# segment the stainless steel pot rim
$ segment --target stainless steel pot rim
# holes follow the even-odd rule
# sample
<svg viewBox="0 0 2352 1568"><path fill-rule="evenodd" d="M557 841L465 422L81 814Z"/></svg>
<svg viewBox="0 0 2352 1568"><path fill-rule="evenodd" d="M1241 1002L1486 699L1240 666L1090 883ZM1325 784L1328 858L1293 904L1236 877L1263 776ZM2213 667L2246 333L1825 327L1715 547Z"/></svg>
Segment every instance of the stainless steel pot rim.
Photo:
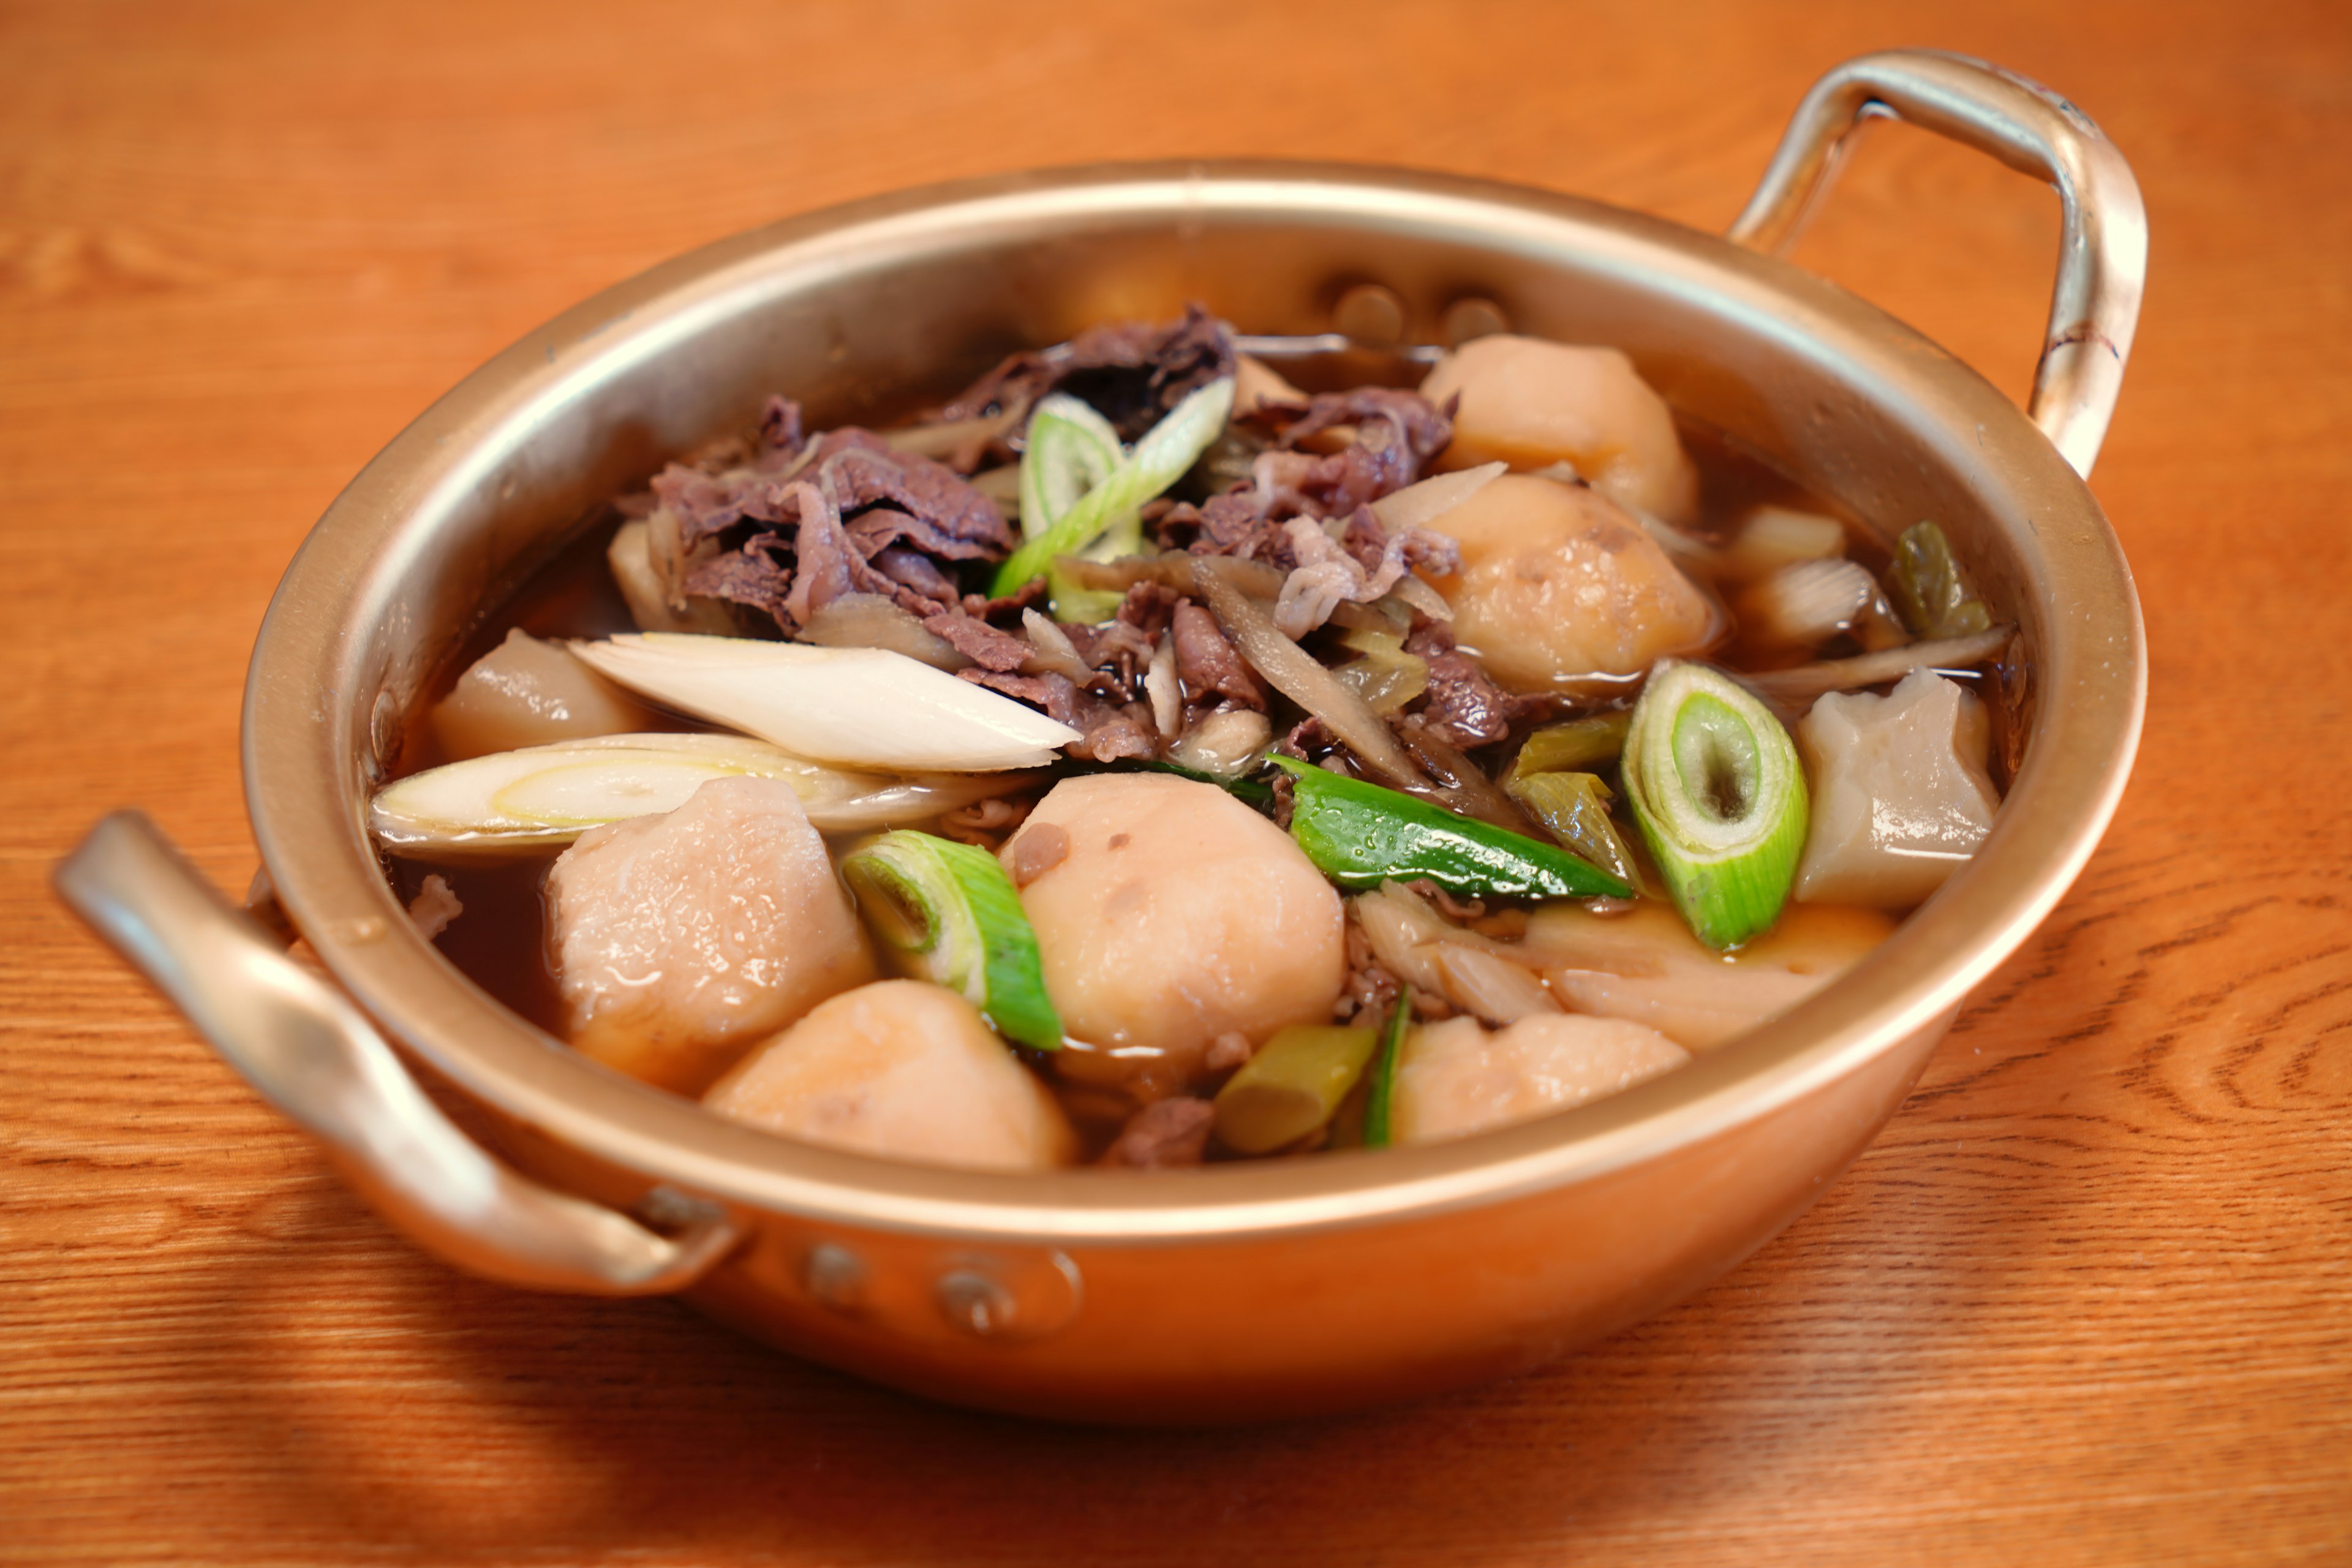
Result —
<svg viewBox="0 0 2352 1568"><path fill-rule="evenodd" d="M289 569L258 637L245 711L247 799L265 864L289 911L341 984L400 1041L467 1091L583 1152L692 1192L825 1224L1014 1240L1150 1244L1202 1236L1272 1236L1432 1214L1605 1173L1768 1113L1952 1010L2032 933L2086 860L2115 808L2139 732L2145 679L2137 604L2120 552L2083 482L2018 409L1980 377L1900 322L1818 278L1711 236L1572 197L1452 175L1321 163L1218 162L1095 166L968 180L855 202L715 243L614 287L532 332L466 379L386 447L329 510ZM1144 214L1203 224L1266 219L1452 228L1478 242L1618 268L1698 309L1742 310L1794 355L1866 366L1912 393L1914 423L1989 456L2032 502L2037 545L2085 588L2040 627L2046 694L2029 757L1992 837L1974 862L1860 969L1777 1021L1676 1073L1593 1106L1450 1144L1168 1174L1009 1176L900 1164L769 1138L593 1065L490 1002L406 926L367 842L348 752L352 693L367 689L358 627L386 609L381 592L430 518L512 462L547 411L740 309L747 298L919 237L947 247L1019 220L1042 226ZM2053 772L2059 754L2121 758L2126 766ZM297 852L302 842L334 844L332 856ZM299 745L262 745L266 735L300 735Z"/></svg>

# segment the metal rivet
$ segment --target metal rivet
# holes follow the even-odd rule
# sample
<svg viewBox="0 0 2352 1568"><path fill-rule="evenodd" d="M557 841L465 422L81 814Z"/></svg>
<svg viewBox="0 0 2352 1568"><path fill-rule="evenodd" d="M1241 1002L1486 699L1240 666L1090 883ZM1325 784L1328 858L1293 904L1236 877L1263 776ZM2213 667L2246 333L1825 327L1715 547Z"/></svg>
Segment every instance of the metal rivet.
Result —
<svg viewBox="0 0 2352 1568"><path fill-rule="evenodd" d="M1381 285L1366 283L1354 286L1340 296L1334 308L1333 320L1335 329L1363 347L1391 348L1402 341L1407 322L1403 303L1393 291Z"/></svg>
<svg viewBox="0 0 2352 1568"><path fill-rule="evenodd" d="M803 1261L802 1286L813 1299L832 1310L845 1311L856 1309L864 1300L867 1276L863 1260L847 1247L829 1242L814 1245Z"/></svg>
<svg viewBox="0 0 2352 1568"><path fill-rule="evenodd" d="M952 1324L978 1337L991 1337L1013 1327L1017 1305L1013 1293L994 1278L972 1268L959 1268L943 1275L937 1283L937 1297L941 1310Z"/></svg>
<svg viewBox="0 0 2352 1568"><path fill-rule="evenodd" d="M1447 308L1442 322L1442 333L1449 346L1457 346L1478 338L1508 332L1509 321L1498 304L1490 300L1477 297L1465 297L1455 301Z"/></svg>

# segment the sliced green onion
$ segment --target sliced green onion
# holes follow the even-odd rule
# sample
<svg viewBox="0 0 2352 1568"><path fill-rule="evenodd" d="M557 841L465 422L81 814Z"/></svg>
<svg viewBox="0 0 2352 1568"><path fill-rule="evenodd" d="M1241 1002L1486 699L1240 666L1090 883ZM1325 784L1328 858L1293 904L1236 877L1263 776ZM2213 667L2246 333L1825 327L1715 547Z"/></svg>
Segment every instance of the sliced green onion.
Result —
<svg viewBox="0 0 2352 1568"><path fill-rule="evenodd" d="M1019 470L1019 500L1023 533L1035 538L1110 476L1126 456L1115 428L1094 408L1076 398L1058 392L1044 399L1032 413Z"/></svg>
<svg viewBox="0 0 2352 1568"><path fill-rule="evenodd" d="M1392 1142L1392 1105L1395 1073L1411 1016L1411 989L1404 986L1400 993L1382 1030L1370 1080L1363 1126L1363 1145L1370 1148L1388 1147Z"/></svg>
<svg viewBox="0 0 2352 1568"><path fill-rule="evenodd" d="M1503 789L1566 847L1638 889L1641 879L1632 853L1618 832L1608 808L1613 795L1599 776L1590 773L1556 771L1508 776Z"/></svg>
<svg viewBox="0 0 2352 1568"><path fill-rule="evenodd" d="M1632 716L1629 710L1611 710L1538 729L1528 735L1513 763L1514 776L1555 772L1590 772L1595 765L1615 761L1622 753Z"/></svg>
<svg viewBox="0 0 2352 1568"><path fill-rule="evenodd" d="M501 858L560 849L592 826L677 809L702 784L714 779L744 775L782 779L792 786L814 826L829 831L856 831L922 819L1021 784L1031 775L1009 774L900 778L833 769L746 737L711 734L642 733L606 736L491 753L415 773L384 787L370 803L370 827L385 848L403 857L444 859Z"/></svg>
<svg viewBox="0 0 2352 1568"><path fill-rule="evenodd" d="M1372 1028L1324 1026L1292 1026L1280 1030L1226 1082L1214 1101L1216 1136L1226 1147L1244 1154L1264 1154L1300 1141L1325 1126L1360 1078L1379 1043Z"/></svg>
<svg viewBox="0 0 2352 1568"><path fill-rule="evenodd" d="M1780 721L1757 698L1719 672L1697 664L1664 661L1654 668L1634 711L1620 771L1633 813L1674 901L1699 940L1720 951L1735 947L1772 926L1787 899L1807 832L1809 806L1806 783L1793 742Z"/></svg>
<svg viewBox="0 0 2352 1568"><path fill-rule="evenodd" d="M1904 622L1921 638L1940 639L1965 637L1988 631L1993 623L1990 613L1969 584L1939 526L1924 520L1904 531L1896 542L1888 575L1887 590Z"/></svg>
<svg viewBox="0 0 2352 1568"><path fill-rule="evenodd" d="M1042 537L1082 499L1110 478L1127 456L1113 426L1091 406L1064 393L1045 398L1032 416L1020 469L1022 526L1025 538ZM1123 597L1119 593L1080 587L1057 566L1048 566L1050 606L1056 620L1096 623L1115 614ZM1140 513L1131 509L1110 521L1095 542L1079 552L1080 558L1099 563L1139 552L1141 537Z"/></svg>
<svg viewBox="0 0 2352 1568"><path fill-rule="evenodd" d="M1044 985L1037 940L1011 880L994 857L979 848L910 830L898 830L864 843L845 858L841 867L869 926L902 971L955 992L980 1009L1000 1034L1039 1050L1058 1050L1064 1038L1061 1020Z"/></svg>
<svg viewBox="0 0 2352 1568"><path fill-rule="evenodd" d="M1427 879L1454 894L1534 898L1632 896L1626 882L1554 846L1450 811L1402 793L1278 755L1268 759L1294 778L1291 836L1316 867L1342 886L1370 889L1387 879Z"/></svg>
<svg viewBox="0 0 2352 1568"><path fill-rule="evenodd" d="M1192 392L1137 442L1133 449L1107 477L1040 531L1029 532L1024 543L999 567L991 590L996 595L1009 595L1048 568L1055 555L1081 554L1109 529L1177 481L1225 426L1233 401L1234 378L1224 376Z"/></svg>

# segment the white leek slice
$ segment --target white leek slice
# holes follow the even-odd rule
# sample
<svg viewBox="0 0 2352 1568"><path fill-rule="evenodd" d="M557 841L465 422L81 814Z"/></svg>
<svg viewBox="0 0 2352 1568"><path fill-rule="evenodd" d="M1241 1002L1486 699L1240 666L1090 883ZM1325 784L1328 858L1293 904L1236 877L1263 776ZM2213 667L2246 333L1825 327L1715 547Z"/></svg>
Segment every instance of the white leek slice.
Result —
<svg viewBox="0 0 2352 1568"><path fill-rule="evenodd" d="M684 712L754 735L802 757L853 766L894 771L989 772L1045 765L1059 748L1081 738L1077 731L1006 697L929 667L902 654L881 649L823 647L787 642L669 634L636 634L569 645L574 654L603 675Z"/></svg>
<svg viewBox="0 0 2352 1568"><path fill-rule="evenodd" d="M672 811L712 779L746 775L778 778L791 784L814 825L824 831L852 831L927 819L1014 782L1012 775L904 779L845 772L807 761L759 741L730 735L644 733L602 737L498 752L421 772L388 785L370 803L371 827L383 846L396 855L445 860L496 858L560 848L591 827L632 817Z"/></svg>
<svg viewBox="0 0 2352 1568"><path fill-rule="evenodd" d="M1432 477L1402 488L1371 503L1371 510L1384 530L1391 533L1409 528L1424 526L1454 509L1508 469L1507 463L1497 461Z"/></svg>
<svg viewBox="0 0 2352 1568"><path fill-rule="evenodd" d="M1765 704L1728 678L1702 665L1666 660L1654 667L1631 721L1620 765L1625 793L1674 901L1698 939L1720 952L1770 929L1789 895L1810 820L1806 781L1792 738Z"/></svg>

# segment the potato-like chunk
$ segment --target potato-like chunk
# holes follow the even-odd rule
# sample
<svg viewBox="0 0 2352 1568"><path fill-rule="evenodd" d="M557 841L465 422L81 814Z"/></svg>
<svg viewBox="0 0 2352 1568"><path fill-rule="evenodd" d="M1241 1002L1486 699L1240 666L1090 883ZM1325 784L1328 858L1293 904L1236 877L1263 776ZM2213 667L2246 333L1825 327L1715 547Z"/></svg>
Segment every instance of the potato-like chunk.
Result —
<svg viewBox="0 0 2352 1568"><path fill-rule="evenodd" d="M1669 904L1646 899L1624 912L1601 917L1570 902L1549 903L1535 912L1521 948L1525 962L1541 970L1553 994L1580 1011L1645 1024L1693 1051L1706 1051L1785 1011L1850 968L1892 933L1895 921L1876 910L1822 905L1790 905L1771 931L1727 954L1705 946Z"/></svg>
<svg viewBox="0 0 2352 1568"><path fill-rule="evenodd" d="M1888 694L1829 694L1818 700L1795 731L1811 789L1811 820L1793 892L1798 900L1864 904L1883 909L1907 909L1924 900L1974 853L1990 830L1999 799L1986 770L1990 726L1981 703L1972 693L1931 670L1916 668Z"/></svg>
<svg viewBox="0 0 2352 1568"><path fill-rule="evenodd" d="M554 861L545 889L551 944L570 1039L583 1053L653 1084L698 1094L756 1039L780 1029L824 998L875 977L871 948L818 835L789 783L747 776L707 782L676 810L593 828Z"/></svg>
<svg viewBox="0 0 2352 1568"><path fill-rule="evenodd" d="M1162 774L1100 774L1063 780L1047 794L1002 853L1039 941L1045 984L1069 1036L1096 1048L1060 1052L1056 1070L1101 1082L1151 1076L1169 1088L1188 1081L1218 1036L1238 1031L1257 1044L1289 1024L1328 1023L1344 975L1343 915L1339 898L1286 834L1216 786Z"/></svg>
<svg viewBox="0 0 2352 1568"><path fill-rule="evenodd" d="M1391 1109L1391 1133L1397 1142L1426 1142L1465 1136L1604 1098L1685 1064L1689 1053L1654 1029L1626 1021L1554 1013L1529 1016L1491 1034L1473 1018L1456 1018L1420 1027L1409 1036L1397 1065Z"/></svg>
<svg viewBox="0 0 2352 1568"><path fill-rule="evenodd" d="M976 1168L1046 1169L1072 1163L1077 1140L1056 1101L965 999L938 985L915 980L885 980L834 996L751 1054L705 1096L706 1106L724 1115L789 1137L920 1163Z"/></svg>
<svg viewBox="0 0 2352 1568"><path fill-rule="evenodd" d="M510 630L501 644L463 672L449 695L433 708L430 723L448 760L457 761L526 747L605 735L639 732L659 727L651 712L557 645L540 640L517 628Z"/></svg>
<svg viewBox="0 0 2352 1568"><path fill-rule="evenodd" d="M1458 394L1454 439L1443 460L1446 467L1466 467L1500 459L1523 471L1565 461L1591 484L1615 500L1675 524L1695 519L1698 496L1696 469L1679 442L1667 405L1636 373L1624 353L1613 348L1575 346L1520 336L1495 335L1475 340L1450 353L1433 369L1420 391L1437 405Z"/></svg>
<svg viewBox="0 0 2352 1568"><path fill-rule="evenodd" d="M1662 658L1696 651L1719 634L1719 618L1710 602L1622 510L1592 489L1542 478L1504 474L1427 525L1460 544L1462 572L1436 584L1455 612L1454 636L1502 684L1533 691L1589 676L1624 677L1639 673Z"/></svg>

